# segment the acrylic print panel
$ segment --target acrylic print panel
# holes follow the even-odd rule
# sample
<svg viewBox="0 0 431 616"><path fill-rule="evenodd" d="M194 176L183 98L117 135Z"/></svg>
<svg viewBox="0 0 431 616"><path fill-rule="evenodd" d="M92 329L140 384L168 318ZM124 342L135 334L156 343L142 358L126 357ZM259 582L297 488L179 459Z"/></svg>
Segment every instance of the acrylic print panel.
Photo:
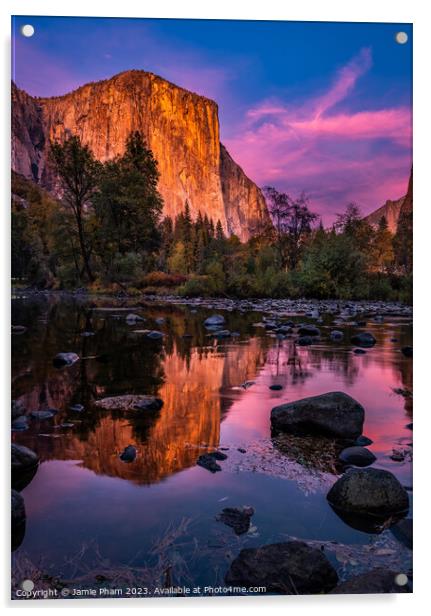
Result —
<svg viewBox="0 0 431 616"><path fill-rule="evenodd" d="M354 593L403 593L412 591L412 194L411 93L412 28L410 24L334 23L77 18L19 16L13 19L12 152L12 597L16 599Z"/></svg>

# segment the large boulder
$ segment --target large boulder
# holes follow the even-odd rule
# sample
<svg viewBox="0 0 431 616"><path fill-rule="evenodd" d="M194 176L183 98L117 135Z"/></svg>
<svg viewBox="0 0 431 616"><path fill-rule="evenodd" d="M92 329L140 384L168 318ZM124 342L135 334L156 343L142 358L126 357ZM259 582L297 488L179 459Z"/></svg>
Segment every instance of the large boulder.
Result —
<svg viewBox="0 0 431 616"><path fill-rule="evenodd" d="M16 490L20 491L30 483L37 471L39 462L39 459L36 453L24 446L13 443L11 447L11 460L12 482L12 487Z"/></svg>
<svg viewBox="0 0 431 616"><path fill-rule="evenodd" d="M331 591L331 594L370 594L393 593L400 593L411 592L406 584L400 585L396 580L404 581L403 577L399 576L397 572L381 568L377 568L365 573L355 576L348 580L338 585L335 589Z"/></svg>
<svg viewBox="0 0 431 616"><path fill-rule="evenodd" d="M331 392L311 397L274 407L271 412L271 423L274 429L281 431L295 433L318 433L343 438L357 438L362 432L364 417L364 409L358 402L348 395L342 392Z"/></svg>
<svg viewBox="0 0 431 616"><path fill-rule="evenodd" d="M360 347L369 348L373 347L376 343L375 337L369 332L361 332L351 337L351 342L356 345Z"/></svg>
<svg viewBox="0 0 431 616"><path fill-rule="evenodd" d="M96 407L104 410L121 411L159 411L163 405L163 401L155 396L147 395L121 395L119 396L109 397L98 400L94 404Z"/></svg>
<svg viewBox="0 0 431 616"><path fill-rule="evenodd" d="M25 535L26 515L24 500L20 493L15 490L11 490L11 535L12 551L16 550L21 544Z"/></svg>
<svg viewBox="0 0 431 616"><path fill-rule="evenodd" d="M400 514L407 511L409 507L409 500L407 492L395 476L387 470L367 468L365 469L352 469L337 480L328 493L327 498L331 505L337 510L347 513L364 516L373 516L382 517Z"/></svg>
<svg viewBox="0 0 431 616"><path fill-rule="evenodd" d="M311 547L301 541L291 541L280 543L272 544L256 548L243 549L233 561L225 577L226 584L243 587L262 586L266 588L266 592L282 594L311 594L327 592L333 589L338 581L337 573L322 551Z"/></svg>
<svg viewBox="0 0 431 616"><path fill-rule="evenodd" d="M23 471L26 471L31 468L38 465L39 459L37 454L28 448L24 446L18 445L13 443L11 447L11 463L12 473Z"/></svg>

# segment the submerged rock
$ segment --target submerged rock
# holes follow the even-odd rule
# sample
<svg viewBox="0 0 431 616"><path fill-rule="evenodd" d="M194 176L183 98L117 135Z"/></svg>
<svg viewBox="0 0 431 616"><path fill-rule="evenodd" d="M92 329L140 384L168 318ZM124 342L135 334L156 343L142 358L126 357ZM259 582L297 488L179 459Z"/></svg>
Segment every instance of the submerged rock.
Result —
<svg viewBox="0 0 431 616"><path fill-rule="evenodd" d="M313 325L301 325L298 330L298 334L301 336L311 336L313 337L320 336L320 329Z"/></svg>
<svg viewBox="0 0 431 616"><path fill-rule="evenodd" d="M147 338L154 340L159 340L163 338L164 336L165 335L161 332L156 330L151 330L153 331L149 331L146 335Z"/></svg>
<svg viewBox="0 0 431 616"><path fill-rule="evenodd" d="M330 332L330 336L331 340L336 341L340 341L344 338L344 334L342 331L338 330L334 330Z"/></svg>
<svg viewBox="0 0 431 616"><path fill-rule="evenodd" d="M367 468L368 469L353 469L338 479L327 494L327 499L334 508L343 512L366 516L384 517L393 514L405 513L409 507L409 498L406 490L392 473L384 470Z"/></svg>
<svg viewBox="0 0 431 616"><path fill-rule="evenodd" d="M54 357L53 362L54 367L59 368L69 367L75 364L79 360L79 356L75 353L71 352L64 353L59 353Z"/></svg>
<svg viewBox="0 0 431 616"><path fill-rule="evenodd" d="M12 443L11 450L11 462L12 474L26 471L38 465L39 459L36 453L30 449L24 446Z"/></svg>
<svg viewBox="0 0 431 616"><path fill-rule="evenodd" d="M222 315L218 314L214 314L206 319L204 322L204 326L206 327L221 326L225 323L225 319Z"/></svg>
<svg viewBox="0 0 431 616"><path fill-rule="evenodd" d="M122 461L125 462L129 463L134 461L136 457L137 453L137 451L135 447L131 445L128 445L119 456Z"/></svg>
<svg viewBox="0 0 431 616"><path fill-rule="evenodd" d="M11 425L12 431L24 431L28 429L29 425L28 426L28 421L26 416L23 415L18 417L13 421Z"/></svg>
<svg viewBox="0 0 431 616"><path fill-rule="evenodd" d="M256 548L243 549L233 561L225 577L225 583L237 586L262 586L266 588L266 592L284 594L312 594L328 592L334 588L338 581L338 576L335 570L322 551L308 546L305 542L297 541L272 544Z"/></svg>
<svg viewBox="0 0 431 616"><path fill-rule="evenodd" d="M356 439L355 444L358 446L364 447L372 444L373 442L371 439L363 435L361 435Z"/></svg>
<svg viewBox="0 0 431 616"><path fill-rule="evenodd" d="M299 336L295 341L296 344L300 346L307 346L312 345L316 341L314 337L310 336Z"/></svg>
<svg viewBox="0 0 431 616"><path fill-rule="evenodd" d="M217 521L222 522L233 529L236 535L240 535L249 531L251 518L254 514L254 508L247 506L243 507L231 508L233 507L224 508L221 513L216 516Z"/></svg>
<svg viewBox="0 0 431 616"><path fill-rule="evenodd" d="M295 433L318 433L345 438L355 438L361 434L364 420L364 409L358 402L343 392L330 392L328 393L299 400L275 407L271 410L271 425L277 430Z"/></svg>
<svg viewBox="0 0 431 616"><path fill-rule="evenodd" d="M413 522L412 518L405 518L401 520L395 525L391 527L391 531L396 538L402 543L410 549L414 548L413 547Z"/></svg>
<svg viewBox="0 0 431 616"><path fill-rule="evenodd" d="M360 467L365 467L370 465L376 460L376 456L372 452L366 448L361 446L352 446L344 449L339 455L339 459L346 464L349 464Z"/></svg>
<svg viewBox="0 0 431 616"><path fill-rule="evenodd" d="M12 551L16 550L21 544L24 538L26 522L26 514L24 500L21 494L12 488L11 495L11 527Z"/></svg>
<svg viewBox="0 0 431 616"><path fill-rule="evenodd" d="M351 342L356 345L360 347L369 348L373 347L376 343L376 340L372 333L368 332L361 332L351 337Z"/></svg>
<svg viewBox="0 0 431 616"><path fill-rule="evenodd" d="M31 412L31 417L40 421L43 420L47 420L53 418L54 416L58 411L55 409L47 409L45 410L36 410Z"/></svg>
<svg viewBox="0 0 431 616"><path fill-rule="evenodd" d="M16 419L26 413L26 410L23 403L19 400L12 400L11 405L11 414L12 420Z"/></svg>
<svg viewBox="0 0 431 616"><path fill-rule="evenodd" d="M402 354L406 357L411 358L413 357L413 347L411 346L403 346L401 350Z"/></svg>
<svg viewBox="0 0 431 616"><path fill-rule="evenodd" d="M94 405L98 408L105 410L130 411L157 411L161 409L163 405L163 401L155 396L147 395L123 395L112 397L104 398L95 402Z"/></svg>
<svg viewBox="0 0 431 616"><path fill-rule="evenodd" d="M129 313L126 317L126 323L129 325L134 325L138 322L142 322L146 320L145 319L139 315L133 313Z"/></svg>
<svg viewBox="0 0 431 616"><path fill-rule="evenodd" d="M400 573L381 568L375 568L375 569L354 577L338 585L330 594L369 594L392 593L402 593L409 592L408 585L400 585L396 582L398 574Z"/></svg>
<svg viewBox="0 0 431 616"><path fill-rule="evenodd" d="M215 460L222 461L227 459L227 455L219 451L215 451L210 453L202 454L198 459L196 463L200 466L213 473L217 472L222 470L219 464Z"/></svg>
<svg viewBox="0 0 431 616"><path fill-rule="evenodd" d="M77 404L71 405L69 408L70 411L75 412L82 412L85 410L83 405L78 403Z"/></svg>

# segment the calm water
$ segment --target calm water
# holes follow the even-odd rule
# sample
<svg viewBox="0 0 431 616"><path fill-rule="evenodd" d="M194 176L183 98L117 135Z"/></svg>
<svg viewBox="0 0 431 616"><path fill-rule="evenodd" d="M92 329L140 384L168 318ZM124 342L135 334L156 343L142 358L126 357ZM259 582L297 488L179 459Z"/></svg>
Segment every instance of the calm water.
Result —
<svg viewBox="0 0 431 616"><path fill-rule="evenodd" d="M327 504L326 493L340 472L331 455L332 442L324 439L271 439L270 410L280 402L340 389L357 399L366 409L364 433L374 441L370 448L379 459L374 466L391 470L408 489L411 485L410 447L413 433L405 426L412 421L412 400L393 392L393 388L412 389L412 360L401 355L399 347L412 342L409 320L389 316L383 324L368 323L366 329L374 333L378 344L364 355L354 355L348 340L353 329L345 326L346 343L329 342L331 317L325 317L321 341L311 347L295 347L292 337L280 341L258 325L262 314L226 312L226 327L240 336L218 342L208 336L202 321L215 311L176 306L127 307L110 299L81 302L54 298L13 300L13 323L28 326L27 333L13 336L13 398L21 400L29 411L50 407L60 410L51 421L31 420L29 430L13 433L13 440L36 451L42 460L34 478L23 490L27 514L26 538L13 556L20 566L30 563L45 574L86 584L100 574L122 586L132 579L151 584L221 584L231 559L245 546L250 547L294 537L324 543L341 576L375 566L410 567L410 552L387 530L376 536L354 529L339 518ZM94 409L93 402L101 397L132 393L156 394L165 401L162 410L145 418ZM240 537L214 518L225 506L252 505L255 511L250 532ZM220 463L223 472L212 474L195 464L200 454L218 447L224 447L229 459ZM54 356L63 351L75 351L82 359L72 367L57 371L51 363ZM130 443L139 450L134 463L123 463L118 455ZM149 340L137 329L158 329L166 334L162 342ZM393 448L410 450L404 462L390 460ZM137 325L128 325L124 319L130 311L147 319ZM76 402L85 406L81 414L68 409ZM283 385L282 391L270 391L272 383ZM292 320L306 322L304 315L295 315ZM240 386L248 380L255 383L247 388Z"/></svg>

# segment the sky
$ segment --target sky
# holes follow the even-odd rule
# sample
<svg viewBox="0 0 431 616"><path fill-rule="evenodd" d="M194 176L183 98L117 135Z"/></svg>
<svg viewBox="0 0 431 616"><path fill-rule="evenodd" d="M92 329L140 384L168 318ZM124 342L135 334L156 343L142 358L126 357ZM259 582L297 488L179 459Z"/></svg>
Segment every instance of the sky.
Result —
<svg viewBox="0 0 431 616"><path fill-rule="evenodd" d="M221 140L249 177L260 186L271 185L295 197L305 192L314 211L328 224L350 203L356 203L366 215L390 199L397 199L406 193L412 158L412 25L399 24L193 20L40 17L20 16L12 20L12 76L19 87L36 96L62 95L88 82L108 78L127 69L141 69L155 73L178 85L213 99L219 104ZM20 30L24 24L33 24L35 31L31 38L23 37ZM394 37L401 31L407 33L409 41L401 46Z"/></svg>

